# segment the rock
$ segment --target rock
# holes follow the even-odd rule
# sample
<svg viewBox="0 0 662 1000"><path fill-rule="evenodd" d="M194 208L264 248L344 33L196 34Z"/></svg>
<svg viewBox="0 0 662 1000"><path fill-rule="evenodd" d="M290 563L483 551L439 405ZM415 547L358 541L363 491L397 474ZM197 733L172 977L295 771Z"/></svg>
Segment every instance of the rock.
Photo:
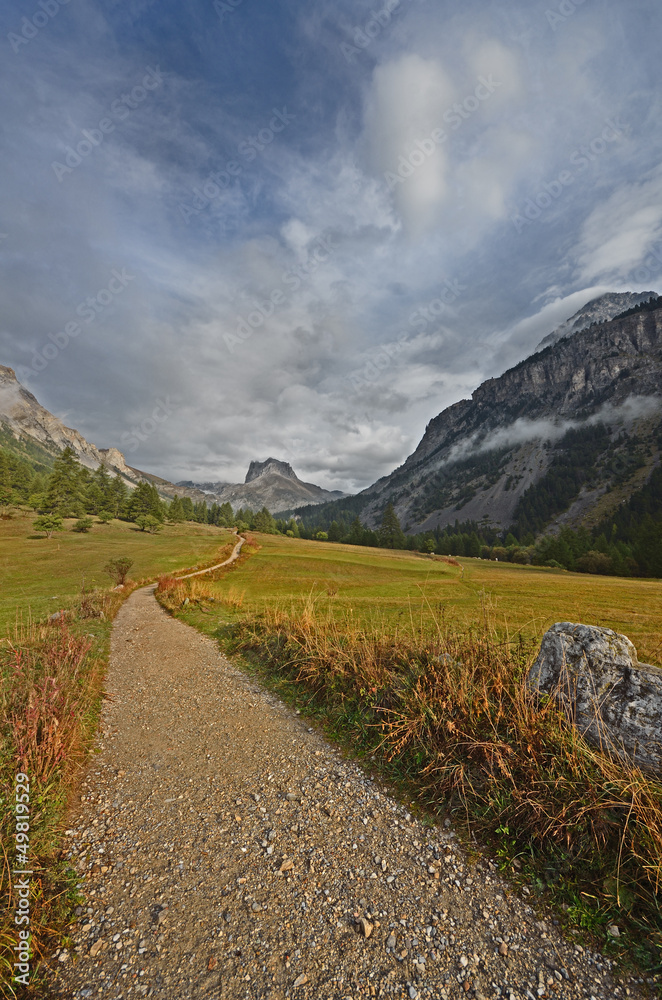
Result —
<svg viewBox="0 0 662 1000"><path fill-rule="evenodd" d="M607 929L607 934L615 938L620 938L620 931L618 925L610 925Z"/></svg>
<svg viewBox="0 0 662 1000"><path fill-rule="evenodd" d="M89 953L91 957L95 957L99 953L102 948L104 943L102 939L98 939L90 948Z"/></svg>
<svg viewBox="0 0 662 1000"><path fill-rule="evenodd" d="M390 933L386 941L386 948L395 949L397 941L395 933Z"/></svg>
<svg viewBox="0 0 662 1000"><path fill-rule="evenodd" d="M279 873L285 873L289 871L292 871L294 867L294 863L292 859L284 859L279 869Z"/></svg>
<svg viewBox="0 0 662 1000"><path fill-rule="evenodd" d="M509 949L507 944L505 942L501 942L499 946L499 954L505 958L508 954Z"/></svg>
<svg viewBox="0 0 662 1000"><path fill-rule="evenodd" d="M309 982L308 976L306 974L302 974L297 978L293 984L293 988L296 988L305 985Z"/></svg>
<svg viewBox="0 0 662 1000"><path fill-rule="evenodd" d="M556 696L568 717L590 743L629 757L642 767L657 770L662 769L662 669L638 662L636 650L628 638L606 628L563 622L554 625L543 637L540 652L528 675L528 683L531 690Z"/></svg>
<svg viewBox="0 0 662 1000"><path fill-rule="evenodd" d="M360 932L364 938L368 939L371 935L374 929L374 925L364 917L360 917L357 921L357 926Z"/></svg>

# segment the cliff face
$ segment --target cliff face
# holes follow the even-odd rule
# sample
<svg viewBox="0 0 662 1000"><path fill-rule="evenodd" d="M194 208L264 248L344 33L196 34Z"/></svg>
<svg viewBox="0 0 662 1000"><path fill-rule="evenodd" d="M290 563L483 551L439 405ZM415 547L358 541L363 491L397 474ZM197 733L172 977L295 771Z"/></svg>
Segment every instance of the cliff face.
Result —
<svg viewBox="0 0 662 1000"><path fill-rule="evenodd" d="M95 468L100 464L101 458L99 452L76 431L67 427L38 403L37 399L17 381L14 371L8 367L0 366L0 420L17 437L24 435L38 442L49 452L58 453L67 446L71 446L79 457L81 462L91 468Z"/></svg>
<svg viewBox="0 0 662 1000"><path fill-rule="evenodd" d="M430 422L417 449L400 468L365 491L364 520L375 524L386 503L392 501L404 525L428 528L461 520L486 520L495 525L508 526L522 493L541 478L550 463L549 442L557 442L567 429L606 423L615 439L623 430L632 434L659 424L662 395L662 310L638 314L581 331L526 359L503 375L482 384L471 397L448 408Z"/></svg>
<svg viewBox="0 0 662 1000"><path fill-rule="evenodd" d="M37 442L49 453L58 454L68 446L73 449L81 463L91 469L97 468L100 464L107 464L111 470L118 471L128 479L132 477L121 453L114 448L104 452L88 442L77 430L67 427L39 403L35 396L19 383L13 370L5 366L0 366L0 420L18 439L22 436Z"/></svg>

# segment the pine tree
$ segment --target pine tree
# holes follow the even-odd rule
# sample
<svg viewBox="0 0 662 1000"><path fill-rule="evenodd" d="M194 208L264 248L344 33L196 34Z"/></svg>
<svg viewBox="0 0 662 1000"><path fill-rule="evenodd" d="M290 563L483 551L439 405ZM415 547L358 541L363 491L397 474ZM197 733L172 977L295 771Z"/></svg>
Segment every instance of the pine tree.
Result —
<svg viewBox="0 0 662 1000"><path fill-rule="evenodd" d="M235 523L235 517L233 513L232 507L229 502L226 502L221 505L218 524L224 527L232 527Z"/></svg>
<svg viewBox="0 0 662 1000"><path fill-rule="evenodd" d="M196 522L201 523L207 523L207 506L205 501L201 500L194 505L194 518Z"/></svg>
<svg viewBox="0 0 662 1000"><path fill-rule="evenodd" d="M128 500L128 488L123 478L117 473L110 483L108 489L105 509L116 517L120 517L123 513Z"/></svg>
<svg viewBox="0 0 662 1000"><path fill-rule="evenodd" d="M174 523L182 523L185 519L185 515L183 505L180 497L176 496L169 505L168 512L168 519Z"/></svg>
<svg viewBox="0 0 662 1000"><path fill-rule="evenodd" d="M393 504L389 502L384 513L378 534L380 547L393 549L405 547L405 538L398 518L394 510Z"/></svg>
<svg viewBox="0 0 662 1000"><path fill-rule="evenodd" d="M49 477L47 490L45 507L48 512L62 516L80 516L84 513L86 501L87 471L80 465L72 448L67 446L55 461L53 471Z"/></svg>
<svg viewBox="0 0 662 1000"><path fill-rule="evenodd" d="M363 544L363 541L365 530L357 514L351 525L349 532L349 542L352 544L359 545Z"/></svg>
<svg viewBox="0 0 662 1000"><path fill-rule="evenodd" d="M129 499L126 510L126 515L128 520L136 522L138 517L145 516L153 516L159 523L163 522L165 516L164 505L161 501L155 486L146 482L142 482L135 489Z"/></svg>
<svg viewBox="0 0 662 1000"><path fill-rule="evenodd" d="M275 534L277 530L274 518L265 506L254 516L252 528L256 531L272 534Z"/></svg>

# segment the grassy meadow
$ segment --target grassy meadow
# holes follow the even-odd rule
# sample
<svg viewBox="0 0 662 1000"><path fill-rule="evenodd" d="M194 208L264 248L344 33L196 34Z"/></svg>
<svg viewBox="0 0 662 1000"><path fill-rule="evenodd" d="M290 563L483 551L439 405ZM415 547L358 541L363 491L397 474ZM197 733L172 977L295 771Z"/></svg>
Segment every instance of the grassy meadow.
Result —
<svg viewBox="0 0 662 1000"><path fill-rule="evenodd" d="M57 610L71 605L84 589L108 589L113 585L103 568L110 559L126 556L134 561L129 576L136 580L154 579L165 572L210 564L230 537L230 532L211 526L193 523L165 525L161 533L151 534L138 530L134 524L117 520L105 525L97 524L87 533L72 533L73 519L64 521L65 530L49 538L35 534L32 525L35 516L20 511L9 519L0 519L0 636L7 635L16 623L36 622Z"/></svg>
<svg viewBox="0 0 662 1000"><path fill-rule="evenodd" d="M458 629L481 624L486 610L500 634L514 636L519 633L528 641L536 640L556 621L570 621L609 627L627 635L637 647L640 661L662 665L662 581L595 576L537 567L462 558L454 566L440 557L258 534L260 550L211 582L202 577L202 585L238 615L255 614L270 608L290 609L311 596L320 610L331 615L337 622L349 621L388 634L423 634L432 636L448 628Z"/></svg>

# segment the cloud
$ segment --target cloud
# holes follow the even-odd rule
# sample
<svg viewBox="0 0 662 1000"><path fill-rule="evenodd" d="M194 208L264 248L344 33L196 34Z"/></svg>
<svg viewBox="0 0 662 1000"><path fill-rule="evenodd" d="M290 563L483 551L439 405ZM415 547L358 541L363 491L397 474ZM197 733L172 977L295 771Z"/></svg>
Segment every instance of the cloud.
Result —
<svg viewBox="0 0 662 1000"><path fill-rule="evenodd" d="M450 12L445 5L403 2L379 36L349 65L339 46L370 18L370 5L327 1L305 10L287 0L251 0L220 21L208 1L127 4L67 6L20 52L1 61L5 127L0 142L5 169L0 194L0 275L0 363L20 366L73 316L79 303L105 286L113 268L129 268L136 281L31 384L39 399L100 446L113 445L150 415L159 396L181 400L176 411L130 456L136 465L170 478L242 480L251 458L273 454L325 485L348 490L363 488L404 460L434 415L531 351L539 340L596 294L629 284L618 276L658 235L661 71L655 36L613 0L581 7L557 33L533 6L501 7L478 0ZM507 215L565 167L572 150L597 135L623 103L629 140L599 160L545 218L518 235ZM158 63L165 82L59 185L50 162L86 128L95 128L109 105ZM356 394L346 378L404 332L407 346L376 383ZM449 136L404 182L390 190L383 176L440 126ZM224 338L277 289L288 294L243 345L230 354ZM296 118L250 159L238 147L269 125L277 105ZM306 262L325 233L338 247L294 289L282 277ZM499 84L455 129L443 116L473 95L481 75ZM452 305L420 332L412 317L444 294L450 281L460 286ZM236 162L242 168L218 195L198 197L209 177ZM5 35L22 22L11 2L0 10ZM654 23L660 9L646 0L639 15ZM180 209L195 203L187 221Z"/></svg>
<svg viewBox="0 0 662 1000"><path fill-rule="evenodd" d="M374 171L382 176L388 172L397 172L402 161L414 151L420 152L418 143L429 139L431 132L442 125L444 114L454 101L456 90L440 63L432 59L425 59L416 54L405 54L376 68L366 102L364 115L369 161ZM399 213L409 227L417 232L422 229L444 201L447 191L447 155L439 144L433 153L413 171L407 182L396 187L394 198Z"/></svg>
<svg viewBox="0 0 662 1000"><path fill-rule="evenodd" d="M622 185L593 209L583 225L579 240L573 251L580 281L620 282L628 278L653 246L662 239L662 165L649 172L644 179Z"/></svg>
<svg viewBox="0 0 662 1000"><path fill-rule="evenodd" d="M483 437L478 432L454 444L441 464L446 465L469 457L474 454L514 447L532 441L556 441L561 439L568 431L598 424L613 424L624 427L630 427L639 420L648 418L659 413L662 407L662 401L656 397L641 397L631 396L620 405L606 404L589 417L582 421L520 418L511 424L490 432Z"/></svg>

